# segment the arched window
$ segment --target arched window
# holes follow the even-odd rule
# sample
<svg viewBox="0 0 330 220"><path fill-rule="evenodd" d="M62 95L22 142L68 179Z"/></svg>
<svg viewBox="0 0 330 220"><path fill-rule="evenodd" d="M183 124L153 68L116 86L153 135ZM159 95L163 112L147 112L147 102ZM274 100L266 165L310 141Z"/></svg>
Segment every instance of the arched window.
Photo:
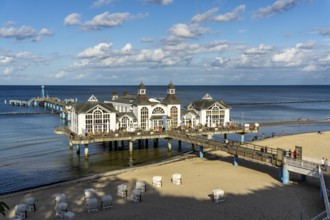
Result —
<svg viewBox="0 0 330 220"><path fill-rule="evenodd" d="M170 116L172 120L172 123L171 123L173 127L177 127L178 125L178 111L177 107L173 106L170 110Z"/></svg>
<svg viewBox="0 0 330 220"><path fill-rule="evenodd" d="M213 126L211 127L222 125L224 124L224 114L225 116L224 110L219 107L220 106L214 105L213 107L206 111L206 124L209 126Z"/></svg>
<svg viewBox="0 0 330 220"><path fill-rule="evenodd" d="M97 111L96 109L93 113L94 120L94 124L102 124L102 118L103 114L102 111L97 109Z"/></svg>
<svg viewBox="0 0 330 220"><path fill-rule="evenodd" d="M147 130L148 126L149 122L148 124L149 116L149 112L147 107L143 107L141 110L141 129L143 130Z"/></svg>
<svg viewBox="0 0 330 220"><path fill-rule="evenodd" d="M165 114L165 111L160 107L156 107L153 111L152 113L153 115L158 114Z"/></svg>
<svg viewBox="0 0 330 220"><path fill-rule="evenodd" d="M125 116L125 117L122 118L120 122L120 128L128 128L129 126L129 118Z"/></svg>

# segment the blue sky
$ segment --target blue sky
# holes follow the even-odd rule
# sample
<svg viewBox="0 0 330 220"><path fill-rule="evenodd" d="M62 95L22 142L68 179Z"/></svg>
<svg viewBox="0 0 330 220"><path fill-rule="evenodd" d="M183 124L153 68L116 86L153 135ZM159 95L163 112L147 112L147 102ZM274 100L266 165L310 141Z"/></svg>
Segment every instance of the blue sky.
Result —
<svg viewBox="0 0 330 220"><path fill-rule="evenodd" d="M176 85L279 85L330 84L330 0L265 0L259 1L225 0L51 0L0 0L0 85L41 85L138 85L141 81L150 85L166 85L171 81Z"/></svg>

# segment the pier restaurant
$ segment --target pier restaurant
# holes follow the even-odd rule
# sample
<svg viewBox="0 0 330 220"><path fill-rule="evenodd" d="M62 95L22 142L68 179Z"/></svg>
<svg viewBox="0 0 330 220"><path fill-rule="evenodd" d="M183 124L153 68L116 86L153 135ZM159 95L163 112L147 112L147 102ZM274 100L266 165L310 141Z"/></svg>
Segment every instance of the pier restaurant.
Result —
<svg viewBox="0 0 330 220"><path fill-rule="evenodd" d="M176 91L174 86L171 82L168 86L166 97L162 99L150 98L147 95L147 90L142 82L138 87L138 94L129 94L125 92L120 97L115 90L112 94L112 100L101 102L93 95L84 103L76 103L71 106L71 119L70 130L79 135L84 135L87 133L98 133L109 132L118 130L133 131L140 130L144 131L151 130L171 130L179 127L192 128L199 126L214 127L225 126L230 120L230 107L221 101L214 100L208 93L200 100L189 103L182 111L180 102L176 96Z"/></svg>

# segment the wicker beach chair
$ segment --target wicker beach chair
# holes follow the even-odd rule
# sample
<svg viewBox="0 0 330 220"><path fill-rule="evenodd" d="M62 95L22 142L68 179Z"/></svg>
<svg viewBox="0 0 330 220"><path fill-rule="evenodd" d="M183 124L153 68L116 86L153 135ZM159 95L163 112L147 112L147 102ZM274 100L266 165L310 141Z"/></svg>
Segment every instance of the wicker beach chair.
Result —
<svg viewBox="0 0 330 220"><path fill-rule="evenodd" d="M132 189L131 200L133 202L140 202L142 201L141 196L142 193L141 192L139 189L134 189L133 191Z"/></svg>
<svg viewBox="0 0 330 220"><path fill-rule="evenodd" d="M86 206L87 212L94 212L98 211L98 202L96 198L87 198L86 201Z"/></svg>
<svg viewBox="0 0 330 220"><path fill-rule="evenodd" d="M160 176L154 176L152 180L152 184L153 186L158 188L161 187L162 187L162 177Z"/></svg>
<svg viewBox="0 0 330 220"><path fill-rule="evenodd" d="M27 208L26 204L19 204L15 206L15 217L18 218L24 219L27 218Z"/></svg>
<svg viewBox="0 0 330 220"><path fill-rule="evenodd" d="M31 212L36 211L35 199L32 197L28 197L29 198L25 198L23 201L23 202L26 206L26 208L27 212Z"/></svg>
<svg viewBox="0 0 330 220"><path fill-rule="evenodd" d="M101 197L101 206L103 210L107 209L111 209L112 207L112 196L108 194L109 195L105 195Z"/></svg>
<svg viewBox="0 0 330 220"><path fill-rule="evenodd" d="M173 184L180 185L182 184L182 180L181 175L182 174L176 173L174 175L173 173L171 180Z"/></svg>
<svg viewBox="0 0 330 220"><path fill-rule="evenodd" d="M136 184L135 188L141 191L142 192L146 192L146 181L142 180L138 180L136 183Z"/></svg>
<svg viewBox="0 0 330 220"><path fill-rule="evenodd" d="M127 197L127 185L125 184L121 184L117 186L117 195L124 198L125 197Z"/></svg>
<svg viewBox="0 0 330 220"><path fill-rule="evenodd" d="M224 202L224 191L221 189L215 189L212 191L213 197L213 202L216 203L220 203Z"/></svg>

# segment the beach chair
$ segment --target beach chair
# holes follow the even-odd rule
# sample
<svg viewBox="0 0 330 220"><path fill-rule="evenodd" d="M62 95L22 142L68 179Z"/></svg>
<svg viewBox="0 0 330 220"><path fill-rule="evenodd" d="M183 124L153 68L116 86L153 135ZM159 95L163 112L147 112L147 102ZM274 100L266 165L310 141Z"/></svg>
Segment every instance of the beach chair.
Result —
<svg viewBox="0 0 330 220"><path fill-rule="evenodd" d="M216 189L212 191L213 197L213 202L216 203L220 203L224 202L224 191L221 189Z"/></svg>
<svg viewBox="0 0 330 220"><path fill-rule="evenodd" d="M31 212L36 211L35 199L32 197L28 197L29 198L25 198L23 201L23 202L26 206L26 208L27 212Z"/></svg>
<svg viewBox="0 0 330 220"><path fill-rule="evenodd" d="M94 189L93 188L89 188L84 190L85 199L94 198L96 198L96 193Z"/></svg>
<svg viewBox="0 0 330 220"><path fill-rule="evenodd" d="M171 180L173 184L180 185L182 184L182 180L181 175L182 174L176 173L174 175L173 173Z"/></svg>
<svg viewBox="0 0 330 220"><path fill-rule="evenodd" d="M86 201L86 206L87 212L94 212L98 211L98 202L96 198L87 198Z"/></svg>
<svg viewBox="0 0 330 220"><path fill-rule="evenodd" d="M65 220L74 220L75 216L75 214L73 212L69 211L68 211L64 213L63 218Z"/></svg>
<svg viewBox="0 0 330 220"><path fill-rule="evenodd" d="M139 202L143 201L141 199L141 194L142 194L140 190L138 189L134 189L133 191L132 189L131 200L133 202Z"/></svg>
<svg viewBox="0 0 330 220"><path fill-rule="evenodd" d="M135 188L141 191L142 192L146 192L146 182L143 180L138 180L136 183L136 184Z"/></svg>
<svg viewBox="0 0 330 220"><path fill-rule="evenodd" d="M67 203L65 202L57 202L55 208L56 216L63 218L65 213L67 212Z"/></svg>
<svg viewBox="0 0 330 220"><path fill-rule="evenodd" d="M56 193L55 200L56 204L62 202L66 202L66 198L65 194L61 193L57 194Z"/></svg>
<svg viewBox="0 0 330 220"><path fill-rule="evenodd" d="M152 180L152 184L153 186L158 188L161 187L162 187L162 177L160 176L154 176Z"/></svg>
<svg viewBox="0 0 330 220"><path fill-rule="evenodd" d="M117 186L117 195L124 198L127 197L127 185L125 184L121 184Z"/></svg>
<svg viewBox="0 0 330 220"><path fill-rule="evenodd" d="M24 204L19 204L15 206L15 217L18 218L24 219L27 218L27 206Z"/></svg>
<svg viewBox="0 0 330 220"><path fill-rule="evenodd" d="M110 195L105 195L101 197L101 206L103 210L107 209L111 209L112 207L112 196Z"/></svg>

